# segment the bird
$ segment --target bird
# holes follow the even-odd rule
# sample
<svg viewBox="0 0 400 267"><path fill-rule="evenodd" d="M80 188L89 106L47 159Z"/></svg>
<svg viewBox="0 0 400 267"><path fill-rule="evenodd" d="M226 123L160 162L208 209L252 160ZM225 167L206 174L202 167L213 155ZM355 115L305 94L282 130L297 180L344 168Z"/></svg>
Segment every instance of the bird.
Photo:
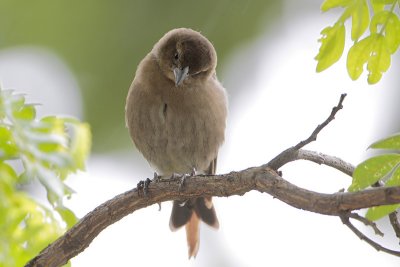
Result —
<svg viewBox="0 0 400 267"><path fill-rule="evenodd" d="M210 41L199 32L188 28L178 28L169 31L154 45L152 49L139 64L136 70L135 76L128 92L125 109L125 120L131 138L135 146L154 169L161 179L167 179L177 174L186 174L195 172L197 174L215 174L217 161L218 151L225 138L225 132L228 109L228 102L226 90L219 81L216 74L217 58L216 50ZM199 224L201 220L212 228L219 229L219 223L211 197L200 197L181 201L174 201L169 223L170 229L174 232L185 225L187 239L189 259L197 255L199 248Z"/></svg>

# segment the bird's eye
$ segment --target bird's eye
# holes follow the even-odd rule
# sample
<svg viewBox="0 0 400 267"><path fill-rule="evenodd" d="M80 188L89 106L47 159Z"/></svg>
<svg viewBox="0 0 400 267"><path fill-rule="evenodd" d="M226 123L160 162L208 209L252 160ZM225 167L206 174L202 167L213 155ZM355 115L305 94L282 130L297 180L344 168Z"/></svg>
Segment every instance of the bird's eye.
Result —
<svg viewBox="0 0 400 267"><path fill-rule="evenodd" d="M177 52L174 54L174 60L178 60L179 58L179 56Z"/></svg>

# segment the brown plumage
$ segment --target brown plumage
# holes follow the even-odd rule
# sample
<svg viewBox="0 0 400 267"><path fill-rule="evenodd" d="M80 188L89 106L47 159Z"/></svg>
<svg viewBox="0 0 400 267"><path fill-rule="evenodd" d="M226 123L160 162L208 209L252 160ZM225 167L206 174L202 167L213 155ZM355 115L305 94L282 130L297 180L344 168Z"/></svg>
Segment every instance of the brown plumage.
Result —
<svg viewBox="0 0 400 267"><path fill-rule="evenodd" d="M169 178L173 173L180 174L190 174L194 168L197 173L210 174L215 173L217 155L219 147L223 143L227 112L227 100L225 90L217 79L215 71L217 60L216 52L212 44L203 36L199 33L190 29L181 28L172 30L164 35L140 63L127 97L126 108L126 121L131 137L137 148L147 160L163 178ZM211 198L188 199L182 202L174 201L170 221L170 227L173 232L185 224L189 249L189 257L196 256L199 246L199 219L217 229L219 225Z"/></svg>

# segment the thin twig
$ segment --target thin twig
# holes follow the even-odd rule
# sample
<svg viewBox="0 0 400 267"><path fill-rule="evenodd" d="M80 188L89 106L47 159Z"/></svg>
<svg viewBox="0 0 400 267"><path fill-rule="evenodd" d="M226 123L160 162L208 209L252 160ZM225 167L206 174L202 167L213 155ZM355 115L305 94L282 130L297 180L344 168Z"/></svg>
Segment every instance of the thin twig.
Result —
<svg viewBox="0 0 400 267"><path fill-rule="evenodd" d="M350 212L345 215L345 216L349 216L347 217L354 219L363 223L364 225L369 226L374 230L375 234L380 236L383 237L384 235L384 233L380 230L375 222L371 221L364 217L359 215L360 214Z"/></svg>
<svg viewBox="0 0 400 267"><path fill-rule="evenodd" d="M318 152L314 151L307 150L301 149L297 150L292 149L286 150L284 155L281 154L281 156L279 159L279 165L273 166L278 168L290 162L298 160L305 160L313 162L320 165L325 165L333 168L342 172L347 175L351 177L354 171L355 167L351 164L337 157ZM270 167L268 162L264 167Z"/></svg>
<svg viewBox="0 0 400 267"><path fill-rule="evenodd" d="M393 212L389 214L389 219L393 229L396 235L396 237L400 239L400 225L398 217L398 212L396 211Z"/></svg>
<svg viewBox="0 0 400 267"><path fill-rule="evenodd" d="M344 99L346 96L346 94L342 94L340 97L339 102L334 108L333 107L331 113L329 116L324 122L317 126L310 136L306 139L300 142L296 145L295 144L294 149L298 150L298 149L302 148L306 145L316 140L317 136L322 129L328 125L331 121L335 119L335 116L337 112L343 108L343 103Z"/></svg>
<svg viewBox="0 0 400 267"><path fill-rule="evenodd" d="M363 240L366 242L378 251L382 251L392 255L399 256L400 256L400 251L397 251L386 248L369 238L355 227L350 221L348 216L345 214L344 214L340 216L340 217L343 223L344 224L356 235L362 240Z"/></svg>
<svg viewBox="0 0 400 267"><path fill-rule="evenodd" d="M354 171L355 167L351 164L337 157L328 155L323 153L300 149L298 152L298 159L306 160L314 162L314 163L326 165L333 168L338 170L351 177Z"/></svg>
<svg viewBox="0 0 400 267"><path fill-rule="evenodd" d="M343 101L347 94L342 94L337 105L338 106L333 107L331 112L327 119L317 126L308 138L300 142L294 146L289 148L285 150L279 154L266 164L263 166L273 168L271 169L277 170L285 164L291 161L292 154L298 151L306 145L316 140L317 136L321 131L325 127L334 119L337 112L343 108Z"/></svg>

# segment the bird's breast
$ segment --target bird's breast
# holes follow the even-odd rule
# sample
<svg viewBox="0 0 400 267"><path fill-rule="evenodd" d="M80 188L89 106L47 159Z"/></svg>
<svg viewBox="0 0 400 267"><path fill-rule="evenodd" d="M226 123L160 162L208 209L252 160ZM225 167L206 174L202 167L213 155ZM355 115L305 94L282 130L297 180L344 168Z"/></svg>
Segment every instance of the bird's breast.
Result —
<svg viewBox="0 0 400 267"><path fill-rule="evenodd" d="M146 158L161 174L168 175L174 173L188 173L194 168L199 171L205 171L210 163L217 155L218 150L224 139L225 119L224 111L225 107L209 98L213 96L204 95L200 92L187 92L180 94L160 95L154 98L151 104L142 106L141 116L137 124L133 129L138 132L136 142L138 147ZM144 128L148 129L146 134L142 132Z"/></svg>

